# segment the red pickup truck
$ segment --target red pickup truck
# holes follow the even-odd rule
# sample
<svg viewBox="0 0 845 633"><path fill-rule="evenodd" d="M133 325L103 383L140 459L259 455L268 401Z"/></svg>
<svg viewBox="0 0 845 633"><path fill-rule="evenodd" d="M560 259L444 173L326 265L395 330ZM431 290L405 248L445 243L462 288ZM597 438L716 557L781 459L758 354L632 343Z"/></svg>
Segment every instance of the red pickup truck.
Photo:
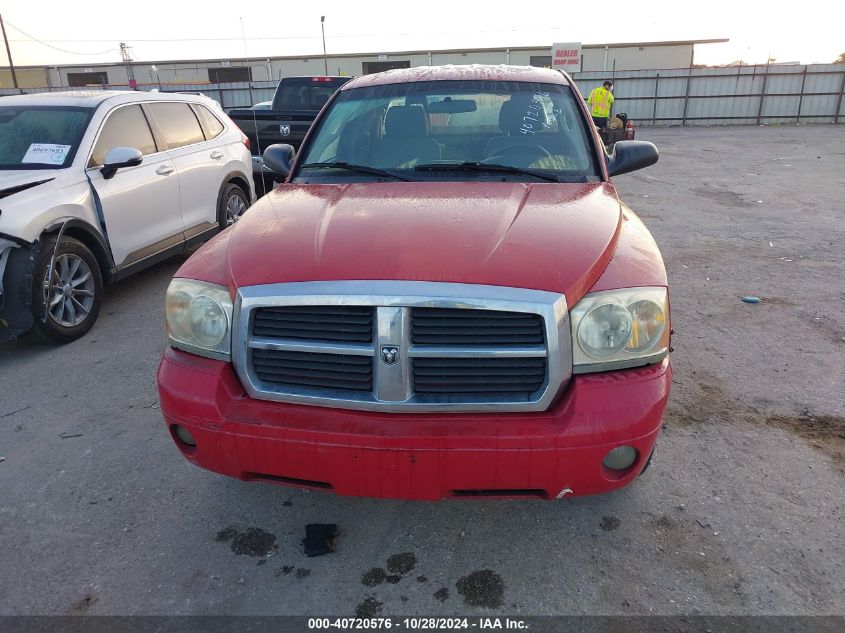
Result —
<svg viewBox="0 0 845 633"><path fill-rule="evenodd" d="M194 464L233 477L329 491L344 495L412 499L532 497L549 499L606 492L630 484L650 462L670 388L670 322L666 272L656 243L638 217L620 200L610 177L656 163L657 148L643 141L620 141L608 157L572 80L547 69L498 66L446 66L389 71L352 80L335 93L307 135L295 160L291 146L275 145L264 151L264 162L285 180L230 228L201 248L180 268L167 291L166 312L169 341L157 374L163 415L177 448Z"/></svg>

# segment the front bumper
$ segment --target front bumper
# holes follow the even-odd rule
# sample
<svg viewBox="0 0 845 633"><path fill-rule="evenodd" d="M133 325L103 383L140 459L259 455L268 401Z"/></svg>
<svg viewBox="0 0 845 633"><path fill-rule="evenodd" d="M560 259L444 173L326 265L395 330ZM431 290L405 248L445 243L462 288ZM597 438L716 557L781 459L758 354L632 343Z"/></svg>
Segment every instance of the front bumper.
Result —
<svg viewBox="0 0 845 633"><path fill-rule="evenodd" d="M671 369L668 359L649 367L573 377L565 393L549 410L537 413L469 414L397 414L364 412L255 400L247 397L230 364L193 355L170 348L164 354L158 374L161 409L172 434L174 424L187 428L196 440L195 448L174 440L187 459L202 468L245 480L260 480L309 488L331 490L340 495L427 500L451 497L534 497L545 498L603 493L628 485L643 470L656 442L671 383ZM634 466L620 473L607 469L601 462L608 451L622 444L634 446L639 454Z"/></svg>
<svg viewBox="0 0 845 633"><path fill-rule="evenodd" d="M0 234L0 343L14 339L31 328L33 321L31 308L32 278L39 247L37 243L31 244Z"/></svg>

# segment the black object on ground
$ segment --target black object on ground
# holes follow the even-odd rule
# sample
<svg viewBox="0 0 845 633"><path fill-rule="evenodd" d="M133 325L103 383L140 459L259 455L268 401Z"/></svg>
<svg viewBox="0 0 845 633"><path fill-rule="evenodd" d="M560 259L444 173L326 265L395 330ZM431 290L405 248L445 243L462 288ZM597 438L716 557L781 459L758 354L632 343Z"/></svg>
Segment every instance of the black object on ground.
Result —
<svg viewBox="0 0 845 633"><path fill-rule="evenodd" d="M336 540L338 533L338 529L336 524L306 524L306 536L302 541L306 556L311 557L319 556L336 551Z"/></svg>

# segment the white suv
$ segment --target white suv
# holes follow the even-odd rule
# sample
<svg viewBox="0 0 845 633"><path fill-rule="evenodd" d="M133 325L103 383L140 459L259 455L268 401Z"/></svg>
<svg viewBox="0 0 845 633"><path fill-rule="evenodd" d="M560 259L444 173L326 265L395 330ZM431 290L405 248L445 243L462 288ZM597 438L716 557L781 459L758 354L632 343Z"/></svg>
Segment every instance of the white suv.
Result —
<svg viewBox="0 0 845 633"><path fill-rule="evenodd" d="M106 91L100 92L39 94L4 97L0 101L0 341L9 340L30 329L41 338L61 343L77 339L91 328L99 312L104 283L117 280L209 238L238 219L254 200L248 139L210 99L197 95Z"/></svg>

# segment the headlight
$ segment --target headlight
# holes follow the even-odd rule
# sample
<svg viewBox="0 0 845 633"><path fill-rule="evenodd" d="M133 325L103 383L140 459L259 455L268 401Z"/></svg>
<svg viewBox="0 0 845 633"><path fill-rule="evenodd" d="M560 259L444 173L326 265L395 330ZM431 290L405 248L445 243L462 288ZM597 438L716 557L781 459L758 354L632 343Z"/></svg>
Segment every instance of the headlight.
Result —
<svg viewBox="0 0 845 633"><path fill-rule="evenodd" d="M204 282L186 279L172 279L166 294L166 317L168 336L172 346L203 356L229 361L231 357L231 327L233 308L231 297L224 287Z"/></svg>
<svg viewBox="0 0 845 633"><path fill-rule="evenodd" d="M642 365L659 361L668 354L669 338L669 320L668 297L666 288L631 288L587 294L571 311L571 322L573 345L573 372L578 373L602 371Z"/></svg>

